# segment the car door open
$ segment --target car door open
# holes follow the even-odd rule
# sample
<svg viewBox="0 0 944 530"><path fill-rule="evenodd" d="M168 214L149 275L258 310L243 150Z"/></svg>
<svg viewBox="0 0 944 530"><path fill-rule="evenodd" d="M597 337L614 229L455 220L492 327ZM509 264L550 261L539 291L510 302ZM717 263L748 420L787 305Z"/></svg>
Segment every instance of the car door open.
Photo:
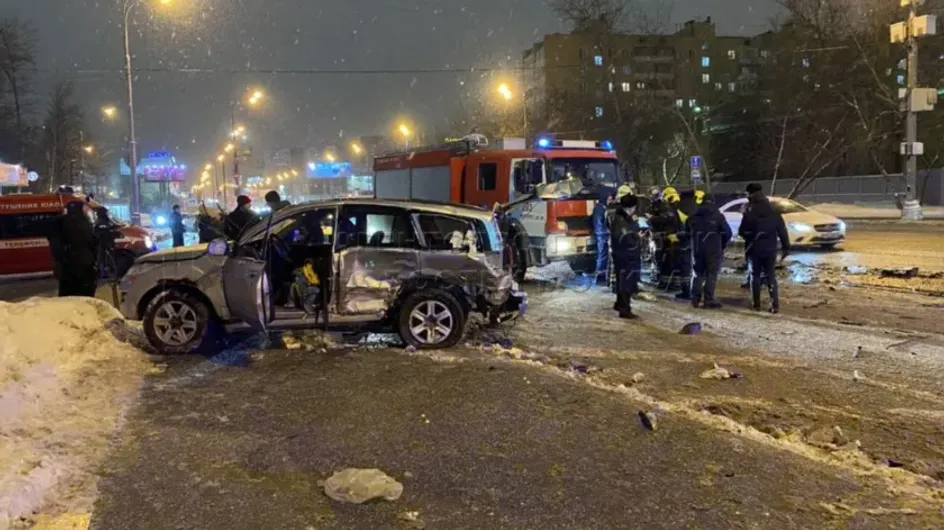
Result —
<svg viewBox="0 0 944 530"><path fill-rule="evenodd" d="M227 305L231 313L234 317L247 323L254 329L263 331L272 319L274 314L270 284L266 269L265 261L254 257L233 255L226 260L223 266L223 284Z"/></svg>

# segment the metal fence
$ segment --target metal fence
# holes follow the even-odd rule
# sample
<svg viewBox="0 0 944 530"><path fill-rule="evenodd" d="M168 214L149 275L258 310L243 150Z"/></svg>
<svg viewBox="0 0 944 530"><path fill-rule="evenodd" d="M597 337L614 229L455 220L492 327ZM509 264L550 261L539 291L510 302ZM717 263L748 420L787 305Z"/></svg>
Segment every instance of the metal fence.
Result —
<svg viewBox="0 0 944 530"><path fill-rule="evenodd" d="M799 201L814 203L886 203L894 201L896 193L904 193L905 189L904 177L900 174L893 174L888 176L874 175L819 178L810 183L798 197ZM920 172L918 178L918 193L925 205L944 205L944 169L933 170ZM722 182L714 182L712 192L720 194L736 193L744 190L748 182ZM797 179L782 179L777 181L773 196L787 196L793 190ZM771 191L769 181L756 181L765 186L765 192Z"/></svg>

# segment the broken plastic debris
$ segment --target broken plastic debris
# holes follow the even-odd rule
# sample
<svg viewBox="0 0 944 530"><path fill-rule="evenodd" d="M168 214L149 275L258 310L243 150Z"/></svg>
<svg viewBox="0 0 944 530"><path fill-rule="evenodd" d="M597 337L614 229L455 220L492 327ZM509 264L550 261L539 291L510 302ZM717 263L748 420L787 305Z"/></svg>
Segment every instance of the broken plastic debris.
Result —
<svg viewBox="0 0 944 530"><path fill-rule="evenodd" d="M657 428L657 420L656 415L652 412L643 411L639 411L638 416L642 424L647 430L651 431L655 431Z"/></svg>
<svg viewBox="0 0 944 530"><path fill-rule="evenodd" d="M724 368L715 363L712 369L706 370L699 375L700 378L705 379L725 380L735 378L739 378L741 375Z"/></svg>
<svg viewBox="0 0 944 530"><path fill-rule="evenodd" d="M845 271L850 274L855 275L864 275L868 273L868 269L866 266L856 265L850 265L845 267Z"/></svg>
<svg viewBox="0 0 944 530"><path fill-rule="evenodd" d="M880 271L880 277L901 278L908 279L916 277L919 272L919 267L912 267L910 268L882 269Z"/></svg>
<svg viewBox="0 0 944 530"><path fill-rule="evenodd" d="M645 375L641 372L637 372L632 375L631 380L633 384L637 384L643 381L645 377Z"/></svg>
<svg viewBox="0 0 944 530"><path fill-rule="evenodd" d="M696 322L692 322L687 324L683 326L679 333L685 335L693 335L698 334L702 331L702 327L701 323Z"/></svg>
<svg viewBox="0 0 944 530"><path fill-rule="evenodd" d="M324 482L324 491L327 496L336 501L349 503L360 504L376 498L381 498L388 501L394 501L400 498L403 492L403 485L378 469L366 469L348 468L333 475Z"/></svg>

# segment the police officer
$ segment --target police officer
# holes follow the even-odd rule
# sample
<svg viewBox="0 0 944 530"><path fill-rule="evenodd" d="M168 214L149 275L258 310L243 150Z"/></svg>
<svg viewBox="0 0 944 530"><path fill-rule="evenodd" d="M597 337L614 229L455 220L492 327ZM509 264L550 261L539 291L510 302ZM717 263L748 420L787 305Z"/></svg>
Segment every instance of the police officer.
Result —
<svg viewBox="0 0 944 530"><path fill-rule="evenodd" d="M170 218L170 225L173 243L173 247L181 247L185 245L184 238L185 229L182 216L179 205L173 205L172 212Z"/></svg>
<svg viewBox="0 0 944 530"><path fill-rule="evenodd" d="M620 198L619 202L614 205L610 220L610 230L612 254L617 283L617 300L614 307L619 313L620 318L631 319L638 318L632 311L631 304L632 296L638 292L638 285L641 274L641 266L640 241L638 219L636 215L637 198L632 194L627 194Z"/></svg>
<svg viewBox="0 0 944 530"><path fill-rule="evenodd" d="M84 212L85 204L79 200L73 200L66 204L66 213L54 220L48 237L54 262L54 272L59 282L59 296L81 296L94 297L96 289L96 269L97 239L91 222Z"/></svg>
<svg viewBox="0 0 944 530"><path fill-rule="evenodd" d="M778 239L781 245L782 259L786 257L790 249L790 239L782 215L773 209L767 198L760 194L753 194L750 199L750 207L743 217L739 230L739 234L745 242L752 272L751 282L752 304L754 310L760 310L760 289L762 283L766 283L771 301L769 312L779 313L779 295L775 270Z"/></svg>
<svg viewBox="0 0 944 530"><path fill-rule="evenodd" d="M720 308L721 304L715 300L715 288L722 264L724 249L732 239L732 232L725 218L712 199L701 191L696 191L695 198L697 209L694 214L687 219L687 231L691 237L695 275L692 288L692 306L698 308L703 299L705 308Z"/></svg>
<svg viewBox="0 0 944 530"><path fill-rule="evenodd" d="M614 192L613 188L603 187L599 191L597 203L594 206L592 216L594 232L596 243L596 258L595 277L598 284L606 285L609 265L609 242L610 234L607 219L607 209L613 199Z"/></svg>

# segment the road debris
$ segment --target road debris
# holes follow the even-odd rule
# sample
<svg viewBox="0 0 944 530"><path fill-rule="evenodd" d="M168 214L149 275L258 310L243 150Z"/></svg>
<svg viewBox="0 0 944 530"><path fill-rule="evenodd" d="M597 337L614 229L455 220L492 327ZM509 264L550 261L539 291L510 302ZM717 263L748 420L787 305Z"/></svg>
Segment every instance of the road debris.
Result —
<svg viewBox="0 0 944 530"><path fill-rule="evenodd" d="M425 524L421 518L419 510L404 511L398 515L398 519L405 522L407 528L420 529L425 529Z"/></svg>
<svg viewBox="0 0 944 530"><path fill-rule="evenodd" d="M712 369L706 370L699 375L700 378L705 379L723 380L739 378L742 376L735 372L729 371L728 369L721 367L716 363L715 363Z"/></svg>
<svg viewBox="0 0 944 530"><path fill-rule="evenodd" d="M702 327L701 323L697 322L693 322L684 325L678 334L689 335L694 335L698 334L702 331Z"/></svg>
<svg viewBox="0 0 944 530"><path fill-rule="evenodd" d="M849 265L844 268L845 272L852 275L863 275L868 274L868 268L864 266L858 265Z"/></svg>
<svg viewBox="0 0 944 530"><path fill-rule="evenodd" d="M859 381L864 378L863 377L858 370L854 370L852 376L854 381Z"/></svg>
<svg viewBox="0 0 944 530"><path fill-rule="evenodd" d="M640 292L635 295L634 299L641 301L650 302L654 302L659 301L657 297L651 293L647 292Z"/></svg>
<svg viewBox="0 0 944 530"><path fill-rule="evenodd" d="M394 479L378 469L368 469L348 468L334 474L324 482L324 491L327 496L335 501L348 503L359 504L379 498L389 501L397 501L403 493L403 485Z"/></svg>
<svg viewBox="0 0 944 530"><path fill-rule="evenodd" d="M635 372L631 377L631 381L633 384L637 384L642 382L645 378L645 375L641 372Z"/></svg>
<svg viewBox="0 0 944 530"><path fill-rule="evenodd" d="M887 278L897 278L910 279L918 276L919 271L919 267L913 267L909 268L887 269L880 269L880 277Z"/></svg>
<svg viewBox="0 0 944 530"><path fill-rule="evenodd" d="M858 359L862 356L863 350L862 345L858 346L856 351L853 355L853 359Z"/></svg>
<svg viewBox="0 0 944 530"><path fill-rule="evenodd" d="M650 431L654 431L657 430L657 418L654 412L639 411L638 416L644 428Z"/></svg>

